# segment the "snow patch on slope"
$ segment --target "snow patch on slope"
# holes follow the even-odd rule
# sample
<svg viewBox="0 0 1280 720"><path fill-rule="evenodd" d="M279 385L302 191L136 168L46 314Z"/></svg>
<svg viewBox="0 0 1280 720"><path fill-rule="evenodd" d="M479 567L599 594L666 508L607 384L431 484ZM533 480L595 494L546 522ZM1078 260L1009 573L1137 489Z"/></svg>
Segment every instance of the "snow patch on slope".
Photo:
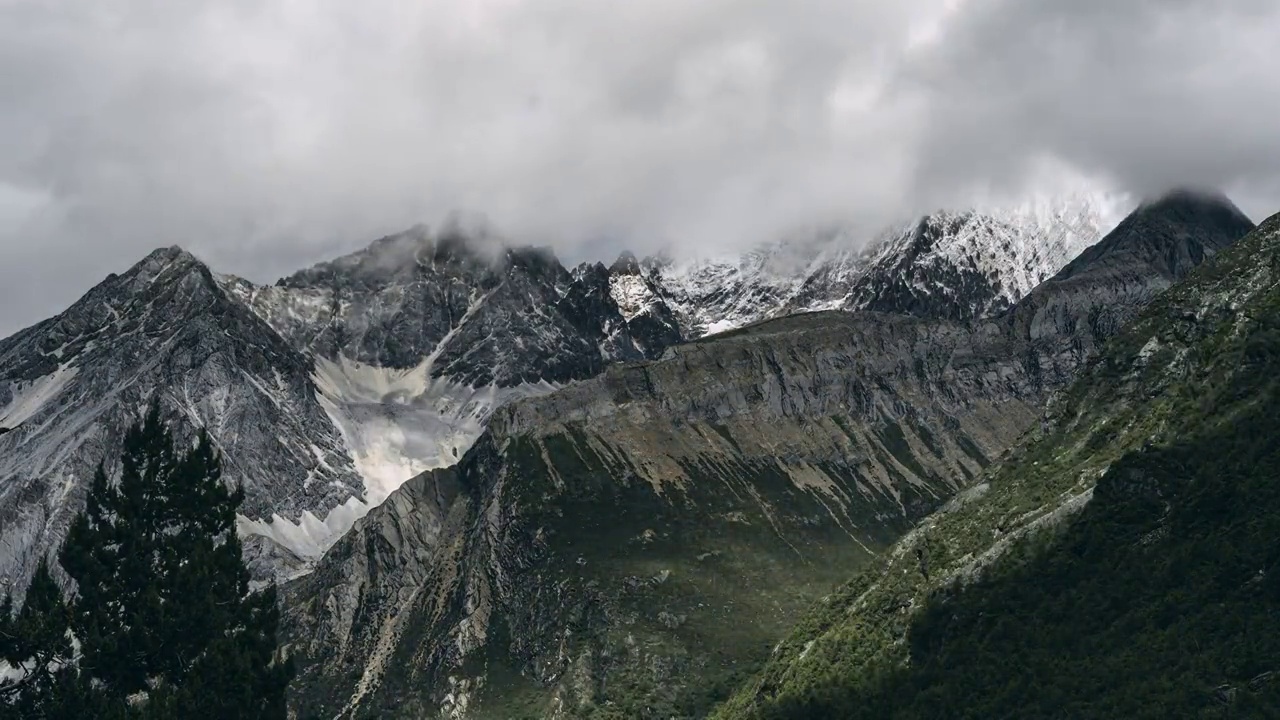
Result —
<svg viewBox="0 0 1280 720"><path fill-rule="evenodd" d="M696 337L736 328L768 317L801 288L811 269L825 254L823 245L813 239L799 241L793 239L768 245L737 256L702 256L667 264L660 268L657 277L665 295L689 337Z"/></svg>
<svg viewBox="0 0 1280 720"><path fill-rule="evenodd" d="M411 477L426 470L452 465L478 436L495 404L499 401L499 392L495 387L470 388L443 378L430 378L430 358L410 369L381 368L340 357L336 362L317 357L315 379L319 401L339 429L366 484L367 499L376 505Z"/></svg>
<svg viewBox="0 0 1280 720"><path fill-rule="evenodd" d="M617 304L624 320L629 321L645 312L660 302L658 297L645 279L638 274L627 273L623 274L612 274L609 279L611 296Z"/></svg>
<svg viewBox="0 0 1280 720"><path fill-rule="evenodd" d="M30 381L19 381L10 383L1 397L8 395L9 400L0 412L0 427L12 429L33 417L52 399L58 396L62 391L78 374L79 367L63 365L53 372Z"/></svg>
<svg viewBox="0 0 1280 720"><path fill-rule="evenodd" d="M901 272L900 262L909 255L918 220L876 233L850 226L800 232L739 255L697 255L659 262L650 278L678 316L687 336L694 337L727 331L779 315L835 309L859 309L849 293L859 282L874 275ZM941 238L938 244L914 260L910 271L927 274L934 268L974 269L1000 282L1000 296L1011 305L1115 227L1134 205L1132 197L1102 192L1078 192L1074 194L1035 196L1020 204L987 207L961 213L940 211L926 218L937 225L957 220L958 231Z"/></svg>
<svg viewBox="0 0 1280 720"><path fill-rule="evenodd" d="M308 512L296 521L278 516L266 521L240 518L240 532L264 535L305 558L316 559L359 520L406 481L425 471L454 465L481 435L494 409L518 398L548 394L560 386L546 381L505 388L494 385L471 387L447 379L430 377L431 357L408 369L384 368L340 357L336 362L316 357L314 378L318 400L340 433L364 482L364 497L353 497L320 519Z"/></svg>
<svg viewBox="0 0 1280 720"><path fill-rule="evenodd" d="M1003 297L1010 304L1015 303L1114 228L1130 208L1113 199L1080 196L1066 199L1035 198L1020 206L974 215L961 231L935 250L938 257L948 259L954 264L969 263L986 275L999 278L1004 289Z"/></svg>

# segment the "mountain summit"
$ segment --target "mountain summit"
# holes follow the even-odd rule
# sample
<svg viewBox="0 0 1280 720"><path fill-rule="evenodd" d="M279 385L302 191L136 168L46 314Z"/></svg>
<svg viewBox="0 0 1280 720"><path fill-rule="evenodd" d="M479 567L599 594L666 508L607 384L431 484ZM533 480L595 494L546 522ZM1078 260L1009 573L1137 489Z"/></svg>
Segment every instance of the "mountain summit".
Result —
<svg viewBox="0 0 1280 720"><path fill-rule="evenodd" d="M341 438L315 397L311 362L244 305L226 296L211 271L186 251L173 247L155 251L121 275L112 275L59 315L0 342L0 425L9 429L0 439L0 574L22 587L39 554L59 545L71 518L83 502L90 477L124 430L154 398L181 437L189 438L195 425L208 427L226 459L227 475L246 486L246 510L268 520L276 515L295 518L327 513L361 492L361 483ZM258 548L288 565L291 552L274 547Z"/></svg>
<svg viewBox="0 0 1280 720"><path fill-rule="evenodd" d="M1171 279L1178 279L1206 257L1221 250L1255 227L1231 200L1218 193L1182 189L1143 203L1120 223L1106 239L1085 251L1064 269L1063 278L1070 277L1083 268L1090 268L1096 272L1095 259L1104 254L1112 254L1114 265L1121 266L1137 261L1169 275ZM1125 246L1124 257L1117 255L1115 251L1121 245Z"/></svg>

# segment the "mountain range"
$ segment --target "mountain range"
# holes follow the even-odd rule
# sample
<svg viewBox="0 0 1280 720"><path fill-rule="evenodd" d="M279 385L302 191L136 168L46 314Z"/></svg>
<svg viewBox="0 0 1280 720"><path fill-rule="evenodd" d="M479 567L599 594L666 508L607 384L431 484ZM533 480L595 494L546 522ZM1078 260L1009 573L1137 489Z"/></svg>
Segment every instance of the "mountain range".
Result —
<svg viewBox="0 0 1280 720"><path fill-rule="evenodd" d="M567 383L597 375L610 363L658 357L669 346L763 318L856 302L851 278L871 289L905 266L944 277L1037 277L1053 273L1109 223L1115 200L1102 196L1080 196L994 214L942 213L886 233L874 243L834 232L803 240L788 238L735 259L620 261L566 268L545 248L500 248L447 226L436 233L420 226L265 286L216 272L179 247L158 249L124 273L110 276L62 313L0 342L0 579L21 590L39 554L59 543L73 514L82 506L87 480L140 408L155 397L181 437L205 425L223 454L231 480L244 483L248 497L240 523L258 577L286 577L303 571L357 519L418 472L454 464L480 435L494 409L518 398L547 394ZM1022 285L972 281L951 286L921 284L916 312L961 315L984 312L1022 291ZM803 266L781 258L810 258ZM712 282L729 274L733 283Z"/></svg>

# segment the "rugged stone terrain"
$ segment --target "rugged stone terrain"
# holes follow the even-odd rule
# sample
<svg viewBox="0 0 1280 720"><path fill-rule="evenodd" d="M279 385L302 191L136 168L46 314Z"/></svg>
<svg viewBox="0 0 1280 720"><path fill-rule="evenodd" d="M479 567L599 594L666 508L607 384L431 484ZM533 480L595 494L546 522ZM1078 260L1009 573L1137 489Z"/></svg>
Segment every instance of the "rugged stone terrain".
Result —
<svg viewBox="0 0 1280 720"><path fill-rule="evenodd" d="M831 585L833 569L861 562L958 489L954 478L972 477L1031 421L1039 392L1019 376L988 380L989 365L954 368L956 348L967 344L963 330L896 316L829 313L776 321L734 335L675 348L659 363L620 366L536 402L518 402L496 414L488 431L457 467L416 478L332 549L318 570L291 590L301 651L323 663L305 683L331 696L317 699L330 710L361 686L374 689L409 715L446 699L447 677L478 661L467 682L489 679L488 694L508 707L525 690L561 680L572 666L580 676L562 690L578 701L585 691L649 658L660 665L658 675L634 677L653 689L652 703L674 678L710 661L699 648L720 648L720 673L751 660L805 598ZM479 656L491 650L511 673L530 673L528 689L516 674L504 688ZM740 614L751 619L751 629L733 627ZM502 645L502 626L510 628L511 645Z"/></svg>
<svg viewBox="0 0 1280 720"><path fill-rule="evenodd" d="M862 252L852 240L792 275L744 275L708 296L703 275L632 257L566 270L548 251L491 246L454 232L416 228L265 287L215 272L176 247L157 251L126 272L106 279L65 312L0 343L0 579L20 592L38 556L58 546L97 463L108 460L122 429L154 400L182 436L205 425L225 457L228 479L245 484L249 496L239 525L259 578L304 573L332 546L323 563L289 589L292 644L305 666L297 698L305 709L423 712L619 714L625 717L699 713L756 665L800 609L965 486L1036 419L1041 405L1137 307L1243 231L1248 222L1217 199L1182 195L1143 208L1090 254L1029 294L1032 284L1063 266L1097 227L1091 210L1015 222L972 213L934 215ZM884 312L798 314L743 328L755 299L766 316L819 307L874 307Z"/></svg>
<svg viewBox="0 0 1280 720"><path fill-rule="evenodd" d="M246 484L246 511L258 517L293 516L332 509L361 491L361 481L334 426L316 400L310 362L244 306L226 298L209 270L186 252L173 248L156 251L123 275L109 277L62 314L0 342L0 425L9 429L0 438L0 575L22 588L39 554L58 546L74 513L82 506L94 468L116 448L123 428L154 398L180 434L189 434L196 425L207 426L227 460L227 476ZM262 537L249 547L254 560L289 568L299 560L289 551Z"/></svg>
<svg viewBox="0 0 1280 720"><path fill-rule="evenodd" d="M429 361L433 377L446 377L461 385L507 387L540 382L560 383L597 374L609 360L643 358L605 285L582 283L575 288L575 279L548 249L485 247L481 240L445 232L437 238L421 227L379 240L365 250L299 272L270 287L254 287L242 282L229 282L232 293L241 296L294 345L322 357L348 359L369 366L405 369ZM609 342L610 350L601 353L600 344Z"/></svg>
<svg viewBox="0 0 1280 720"><path fill-rule="evenodd" d="M1050 395L1070 380L1095 349L1163 289L1252 228L1223 198L1178 194L1140 208L1095 248L1001 315L972 320L875 313L820 313L779 319L666 350L659 360L620 365L545 397L521 400L497 412L489 429L456 467L418 476L363 520L328 553L316 572L288 587L290 639L302 667L295 702L303 714L348 712L354 716L581 717L697 717L765 657L799 610L966 486L1035 422Z"/></svg>
<svg viewBox="0 0 1280 720"><path fill-rule="evenodd" d="M1089 194L1036 199L1021 206L962 212L940 211L888 230L867 245L850 238L851 229L838 227L798 234L735 257L678 262L653 259L643 262L650 292L634 283L627 286L632 301L622 306L665 303L678 318L686 336L695 337L793 313L831 309L874 310L948 319L986 318L1007 309L1113 228L1132 207L1121 198Z"/></svg>
<svg viewBox="0 0 1280 720"><path fill-rule="evenodd" d="M160 249L122 275L109 277L62 314L0 342L0 574L20 592L40 553L57 547L98 463L108 460L122 430L154 398L182 435L205 425L224 455L229 480L244 483L248 492L241 527L252 562L261 577L297 572L399 484L423 469L453 464L478 436L493 408L515 397L548 392L564 381L597 373L616 355L641 358L605 288L580 288L550 254L533 250L509 250L499 259L469 251L459 238L434 239L417 230L378 242L364 252L297 274L274 288L215 273L180 248Z"/></svg>

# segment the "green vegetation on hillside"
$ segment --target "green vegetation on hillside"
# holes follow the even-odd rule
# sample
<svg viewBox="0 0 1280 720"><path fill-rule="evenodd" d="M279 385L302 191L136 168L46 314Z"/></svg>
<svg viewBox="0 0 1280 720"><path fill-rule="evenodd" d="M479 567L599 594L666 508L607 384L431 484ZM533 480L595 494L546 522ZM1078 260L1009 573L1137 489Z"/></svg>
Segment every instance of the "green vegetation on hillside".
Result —
<svg viewBox="0 0 1280 720"><path fill-rule="evenodd" d="M768 720L830 718L930 718L1064 717L1068 718L1280 717L1280 450L1280 394L1272 390L1263 406L1241 418L1239 427L1164 448L1133 452L1114 464L1096 488L1093 502L1057 537L1030 537L978 582L941 588L915 617L908 634L909 666L878 671L859 686L837 681L768 705L760 715ZM1280 361L1279 333L1272 355Z"/></svg>
<svg viewBox="0 0 1280 720"><path fill-rule="evenodd" d="M1047 427L976 488L904 539L890 553L807 615L758 676L717 712L720 718L1274 717L1280 705L1280 423L1280 219L1275 218L1156 301L1128 331L1107 346L1102 356L1054 407Z"/></svg>
<svg viewBox="0 0 1280 720"><path fill-rule="evenodd" d="M742 462L731 469L690 465L682 468L692 481L673 498L658 497L642 479L614 471L582 434L572 432L547 438L547 461L527 439L511 445L521 478L558 476L565 484L565 495L555 495L531 482L515 486L507 500L525 511L528 523L557 544L537 565L537 582L522 583L498 630L491 638L485 660L487 680L475 706L474 717L528 719L548 716L548 693L522 673L509 658L557 646L562 622L572 630L563 651L574 659L568 680L586 701L565 708L563 716L588 720L660 720L701 718L722 701L767 658L772 643L787 631L791 619L853 568L860 567L870 555L840 527L826 521L829 512L818 496L795 487L775 464ZM852 507L850 517L868 530L858 537L873 550L880 550L909 525L909 519L895 517L875 523L876 512L888 516L894 509L885 498ZM822 468L838 478L847 468ZM902 495L909 502L916 498L908 489Z"/></svg>

